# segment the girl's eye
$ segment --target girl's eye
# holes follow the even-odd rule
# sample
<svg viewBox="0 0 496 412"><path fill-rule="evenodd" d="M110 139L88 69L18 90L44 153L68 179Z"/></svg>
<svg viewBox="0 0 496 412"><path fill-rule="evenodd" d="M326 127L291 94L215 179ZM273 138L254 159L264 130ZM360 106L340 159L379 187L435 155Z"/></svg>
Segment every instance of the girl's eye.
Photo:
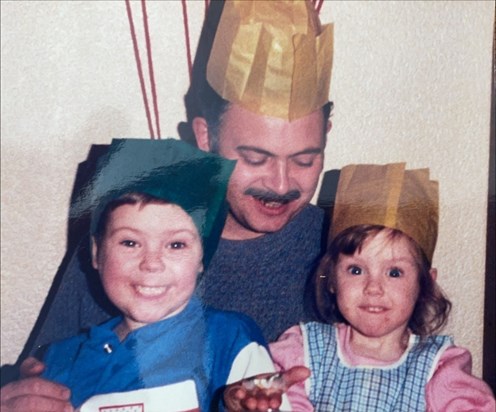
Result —
<svg viewBox="0 0 496 412"><path fill-rule="evenodd" d="M120 242L120 244L126 247L128 247L132 248L137 246L137 242L136 242L132 240L124 240Z"/></svg>
<svg viewBox="0 0 496 412"><path fill-rule="evenodd" d="M172 242L169 247L172 249L182 249L186 247L186 243L182 242Z"/></svg>
<svg viewBox="0 0 496 412"><path fill-rule="evenodd" d="M389 276L393 278L397 278L401 276L402 273L400 269L396 268L391 268L389 272Z"/></svg>
<svg viewBox="0 0 496 412"><path fill-rule="evenodd" d="M358 275L362 274L362 269L360 267L356 266L350 266L348 270L350 274L354 275Z"/></svg>

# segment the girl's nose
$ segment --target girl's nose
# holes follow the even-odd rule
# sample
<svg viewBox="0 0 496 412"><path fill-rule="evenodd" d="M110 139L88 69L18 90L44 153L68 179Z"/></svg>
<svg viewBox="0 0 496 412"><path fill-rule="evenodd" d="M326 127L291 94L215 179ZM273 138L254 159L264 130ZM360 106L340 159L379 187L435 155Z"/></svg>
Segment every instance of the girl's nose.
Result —
<svg viewBox="0 0 496 412"><path fill-rule="evenodd" d="M383 293L383 287L382 282L374 277L369 277L369 278L366 283L365 286L364 290L365 294L374 296L375 295L382 295Z"/></svg>

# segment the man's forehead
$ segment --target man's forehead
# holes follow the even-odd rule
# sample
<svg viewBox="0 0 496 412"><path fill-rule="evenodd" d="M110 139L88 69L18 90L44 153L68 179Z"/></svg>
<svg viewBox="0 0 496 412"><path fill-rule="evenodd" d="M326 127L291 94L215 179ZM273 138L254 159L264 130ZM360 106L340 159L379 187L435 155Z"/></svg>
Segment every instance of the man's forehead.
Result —
<svg viewBox="0 0 496 412"><path fill-rule="evenodd" d="M258 150L271 152L277 148L285 148L289 145L295 152L306 151L320 151L325 147L324 124L324 115L321 108L304 117L291 121L284 119L263 115L247 110L236 104L230 104L223 116L219 139L220 146L233 146L242 150Z"/></svg>
<svg viewBox="0 0 496 412"><path fill-rule="evenodd" d="M271 156L277 156L280 152L274 152L261 147L250 145L244 145L240 144L234 148L240 153L254 153L262 155ZM310 146L298 151L287 154L289 156L309 155L322 154L324 149L323 147L318 147Z"/></svg>
<svg viewBox="0 0 496 412"><path fill-rule="evenodd" d="M292 120L285 119L262 114L249 110L236 103L229 103L224 112L221 118L222 127L226 126L231 128L241 121L249 122L251 128L263 127L292 128L293 129L299 126L310 127L308 126L322 127L324 120L323 107L319 108L310 113L305 116Z"/></svg>

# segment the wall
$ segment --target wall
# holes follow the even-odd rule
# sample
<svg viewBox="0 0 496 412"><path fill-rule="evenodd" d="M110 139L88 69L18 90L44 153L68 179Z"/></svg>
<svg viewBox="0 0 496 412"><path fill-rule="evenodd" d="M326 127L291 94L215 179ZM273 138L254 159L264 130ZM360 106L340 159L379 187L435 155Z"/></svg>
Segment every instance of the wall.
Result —
<svg viewBox="0 0 496 412"><path fill-rule="evenodd" d="M326 170L338 168L348 163L379 163L406 161L409 168L430 166L432 177L440 181L441 211L439 242L434 261L439 270L439 281L454 303L454 311L447 332L454 334L458 344L469 347L474 356L474 370L479 376L481 371L486 199L488 175L491 60L494 1L476 2L331 2L325 0L321 14L322 22L335 21L335 50L331 97L336 106L326 154ZM14 362L28 336L65 251L67 211L77 164L85 159L91 143L108 143L112 137L149 137L148 128L135 63L124 1L19 2L1 1L2 82L1 97L1 255L1 363ZM153 2L147 3L163 136L177 136L176 125L185 119L183 98L189 83L187 69L181 1ZM190 34L194 51L199 37L205 2L189 0L188 5ZM136 28L142 27L140 2L132 2ZM144 50L143 36L139 30L140 50Z"/></svg>

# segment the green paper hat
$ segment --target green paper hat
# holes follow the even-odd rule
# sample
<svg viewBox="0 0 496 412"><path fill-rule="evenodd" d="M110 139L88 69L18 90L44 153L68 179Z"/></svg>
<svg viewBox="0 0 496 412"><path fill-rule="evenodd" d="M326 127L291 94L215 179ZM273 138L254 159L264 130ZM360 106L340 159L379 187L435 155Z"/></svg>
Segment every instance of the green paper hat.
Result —
<svg viewBox="0 0 496 412"><path fill-rule="evenodd" d="M225 197L230 176L235 166L235 161L225 159L217 155L199 150L187 143L174 139L155 140L145 139L113 139L108 152L99 159L94 176L82 191L73 208L73 218L91 211L91 234L95 233L101 214L109 202L126 193L133 192L144 193L180 206L190 215L202 238L204 255L203 262L206 268L215 251L224 225L228 209Z"/></svg>

